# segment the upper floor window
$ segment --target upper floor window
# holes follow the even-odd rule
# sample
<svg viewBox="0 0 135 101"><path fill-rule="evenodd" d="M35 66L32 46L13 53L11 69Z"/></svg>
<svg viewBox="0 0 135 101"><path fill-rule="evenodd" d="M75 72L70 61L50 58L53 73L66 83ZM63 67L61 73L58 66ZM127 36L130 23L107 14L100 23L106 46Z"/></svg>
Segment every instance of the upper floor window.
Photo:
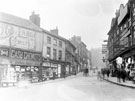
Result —
<svg viewBox="0 0 135 101"><path fill-rule="evenodd" d="M48 55L50 59L51 53L51 48L49 47L47 47L47 57Z"/></svg>
<svg viewBox="0 0 135 101"><path fill-rule="evenodd" d="M53 45L57 46L57 40L55 38L53 41Z"/></svg>
<svg viewBox="0 0 135 101"><path fill-rule="evenodd" d="M47 36L47 43L50 44L51 44L51 37Z"/></svg>
<svg viewBox="0 0 135 101"><path fill-rule="evenodd" d="M117 35L119 35L119 29L117 29Z"/></svg>
<svg viewBox="0 0 135 101"><path fill-rule="evenodd" d="M57 59L61 60L62 58L62 52L63 51L59 50L59 58Z"/></svg>
<svg viewBox="0 0 135 101"><path fill-rule="evenodd" d="M62 41L59 41L59 47L62 47Z"/></svg>
<svg viewBox="0 0 135 101"><path fill-rule="evenodd" d="M55 49L53 49L53 59L56 60L57 58L57 50Z"/></svg>

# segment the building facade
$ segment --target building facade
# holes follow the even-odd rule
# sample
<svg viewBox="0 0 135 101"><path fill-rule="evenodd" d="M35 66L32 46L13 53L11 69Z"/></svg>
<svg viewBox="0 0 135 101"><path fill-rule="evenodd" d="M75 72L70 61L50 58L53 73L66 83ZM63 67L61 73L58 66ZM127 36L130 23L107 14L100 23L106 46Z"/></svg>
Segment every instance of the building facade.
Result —
<svg viewBox="0 0 135 101"><path fill-rule="evenodd" d="M135 35L135 27L134 29L135 23L135 1L133 0L129 0L126 5L121 4L119 9L116 13L116 17L112 19L111 27L109 32L108 33L109 37L108 35L108 51L109 49L108 59L112 65L116 68L116 59L119 57L123 58L122 59L123 65L124 63L126 67L126 64L134 64L135 62L134 63L135 57L135 51L134 53L135 47L135 43L134 39Z"/></svg>
<svg viewBox="0 0 135 101"><path fill-rule="evenodd" d="M74 45L68 40L66 42L66 47L65 56L65 60L67 63L67 65L66 70L68 75L69 75L73 74L77 72L77 64L75 60L75 51L76 49Z"/></svg>
<svg viewBox="0 0 135 101"><path fill-rule="evenodd" d="M65 72L66 65L65 64L65 52L66 48L65 43L66 43L66 39L63 39L65 38L59 36L58 33L55 33L47 31L43 29L43 34L44 32L43 39L43 54L42 54L44 59L43 62L44 71L49 72L50 72L49 75L53 77L53 75L54 71L57 77L61 77L64 75L61 73ZM56 30L58 30L57 28Z"/></svg>
<svg viewBox="0 0 135 101"><path fill-rule="evenodd" d="M76 70L81 71L85 68L87 68L87 61L88 57L87 56L87 52L88 52L85 44L81 41L81 37L79 36L73 36L70 40L72 44L76 47L76 53L75 51L76 55L76 59L78 63L78 69Z"/></svg>
<svg viewBox="0 0 135 101"><path fill-rule="evenodd" d="M38 74L41 62L42 52L42 34L43 36L42 30L31 22L31 21L21 18L8 14L4 13L0 13L0 70L1 82L8 82L6 81L7 79L5 78L8 78L8 81L13 82L18 81L24 79L30 79L33 75L37 76Z"/></svg>

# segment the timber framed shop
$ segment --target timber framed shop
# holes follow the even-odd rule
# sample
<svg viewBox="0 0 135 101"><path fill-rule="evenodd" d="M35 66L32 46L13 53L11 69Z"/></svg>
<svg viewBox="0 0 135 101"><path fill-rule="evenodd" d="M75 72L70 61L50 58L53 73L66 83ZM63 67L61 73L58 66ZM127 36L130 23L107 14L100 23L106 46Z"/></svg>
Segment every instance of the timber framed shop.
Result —
<svg viewBox="0 0 135 101"><path fill-rule="evenodd" d="M135 60L135 1L133 0L128 0L127 4L123 5L124 4L121 4L119 10L117 10L115 14L117 15L113 18L112 19L110 31L108 33L109 37L108 35L108 51L109 51L108 55L108 59L111 65L112 64L115 68L116 66L116 60L119 56L120 58L121 56L123 64L126 66L127 64L131 64L132 66L132 68L134 68Z"/></svg>

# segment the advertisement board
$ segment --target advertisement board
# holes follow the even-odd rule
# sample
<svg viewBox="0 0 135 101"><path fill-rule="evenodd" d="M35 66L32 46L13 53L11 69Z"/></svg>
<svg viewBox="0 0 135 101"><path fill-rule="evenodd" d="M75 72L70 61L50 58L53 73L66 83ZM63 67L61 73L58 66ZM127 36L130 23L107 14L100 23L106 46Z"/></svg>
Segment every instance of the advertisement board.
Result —
<svg viewBox="0 0 135 101"><path fill-rule="evenodd" d="M6 46L10 46L12 47L24 49L37 51L41 52L42 50L42 33L27 29L16 26L15 26L8 24L0 22L0 45Z"/></svg>

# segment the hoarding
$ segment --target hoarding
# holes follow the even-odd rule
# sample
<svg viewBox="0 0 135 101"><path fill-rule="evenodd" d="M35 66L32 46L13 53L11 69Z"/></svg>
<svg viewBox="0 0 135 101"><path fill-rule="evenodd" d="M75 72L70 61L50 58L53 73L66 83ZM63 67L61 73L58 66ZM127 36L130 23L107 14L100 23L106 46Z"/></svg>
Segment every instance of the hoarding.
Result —
<svg viewBox="0 0 135 101"><path fill-rule="evenodd" d="M25 49L30 50L37 51L41 52L42 50L42 33L41 33L31 30L16 26L0 22L0 45L5 46L9 46L17 48Z"/></svg>

